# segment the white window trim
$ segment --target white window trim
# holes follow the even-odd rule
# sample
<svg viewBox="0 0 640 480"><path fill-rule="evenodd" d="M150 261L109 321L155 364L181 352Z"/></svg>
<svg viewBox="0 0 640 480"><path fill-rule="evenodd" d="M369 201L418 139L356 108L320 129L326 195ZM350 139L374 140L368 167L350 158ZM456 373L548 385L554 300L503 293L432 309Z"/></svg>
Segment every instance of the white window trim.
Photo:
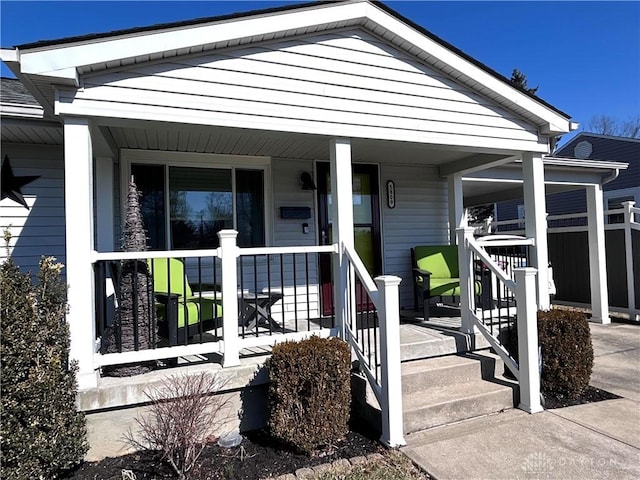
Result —
<svg viewBox="0 0 640 480"><path fill-rule="evenodd" d="M179 167L230 169L232 173L232 197L234 216L234 229L236 225L236 196L235 169L249 168L263 171L264 179L264 196L265 246L273 246L273 227L274 223L272 203L273 196L271 170L271 157L259 156L245 156L163 151L122 149L120 153L120 186L121 224L126 205L126 194L128 187L128 181L131 175L131 164L148 164ZM169 224L170 220L166 218L167 225L165 227L168 235L170 231ZM168 196L169 186L165 184L165 191ZM165 175L165 183L168 182L168 175ZM170 234L166 240L171 243Z"/></svg>

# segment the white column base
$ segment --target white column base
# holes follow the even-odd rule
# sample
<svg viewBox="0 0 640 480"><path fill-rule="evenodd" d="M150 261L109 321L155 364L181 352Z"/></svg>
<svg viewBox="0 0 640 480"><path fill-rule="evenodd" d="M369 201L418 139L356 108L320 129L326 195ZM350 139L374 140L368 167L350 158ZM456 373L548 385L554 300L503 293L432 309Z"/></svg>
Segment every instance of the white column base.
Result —
<svg viewBox="0 0 640 480"><path fill-rule="evenodd" d="M78 391L89 390L98 387L98 382L100 377L98 369L93 371L85 372L77 372L76 376Z"/></svg>

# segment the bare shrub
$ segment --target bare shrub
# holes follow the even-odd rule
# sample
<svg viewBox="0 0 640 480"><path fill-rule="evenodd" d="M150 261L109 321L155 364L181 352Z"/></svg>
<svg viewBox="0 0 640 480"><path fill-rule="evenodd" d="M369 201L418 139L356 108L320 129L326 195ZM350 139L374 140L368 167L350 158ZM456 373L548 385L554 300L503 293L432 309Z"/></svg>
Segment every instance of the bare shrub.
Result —
<svg viewBox="0 0 640 480"><path fill-rule="evenodd" d="M204 372L196 375L185 374L168 377L158 386L145 393L150 402L147 414L136 418L140 431L137 439L130 431L126 439L129 444L138 449L155 451L161 454L161 459L169 464L177 474L179 479L185 479L193 468L207 443L214 440L214 430L228 419L228 400L216 394L224 385L217 375Z"/></svg>

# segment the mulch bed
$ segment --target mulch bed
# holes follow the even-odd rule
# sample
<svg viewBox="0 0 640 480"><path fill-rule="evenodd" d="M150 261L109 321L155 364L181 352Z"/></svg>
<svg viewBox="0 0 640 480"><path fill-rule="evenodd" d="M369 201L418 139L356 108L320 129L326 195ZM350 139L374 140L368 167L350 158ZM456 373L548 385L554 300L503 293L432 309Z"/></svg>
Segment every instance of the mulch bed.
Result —
<svg viewBox="0 0 640 480"><path fill-rule="evenodd" d="M214 443L209 444L203 451L196 468L188 478L195 480L242 479L256 480L262 478L295 472L298 468L309 467L332 462L341 458L350 458L384 451L384 447L369 435L351 431L337 444L317 452L312 456L294 452L286 446L279 443L262 430L247 433L240 447L225 449ZM127 478L139 480L144 479L162 479L177 478L171 468L159 461L157 456L147 452L139 452L119 457L107 458L98 462L84 463L68 478L79 479L121 480Z"/></svg>
<svg viewBox="0 0 640 480"><path fill-rule="evenodd" d="M557 398L551 397L545 397L544 408L547 409L554 409L602 401L607 400L622 398L622 397L604 390L596 388L592 386L588 386L581 395L576 398L558 397Z"/></svg>

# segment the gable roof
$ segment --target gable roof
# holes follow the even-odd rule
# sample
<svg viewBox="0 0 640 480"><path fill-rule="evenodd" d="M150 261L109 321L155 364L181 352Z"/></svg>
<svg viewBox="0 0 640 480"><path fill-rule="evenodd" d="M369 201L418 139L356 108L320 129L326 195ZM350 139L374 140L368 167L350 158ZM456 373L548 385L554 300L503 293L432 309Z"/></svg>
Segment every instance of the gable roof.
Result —
<svg viewBox="0 0 640 480"><path fill-rule="evenodd" d="M160 25L21 45L14 51L3 50L2 58L48 110L52 110L54 95L54 84L79 86L81 76L86 73L163 59L175 56L197 54L240 45L244 45L348 27L358 26L417 58L539 127L541 133L547 135L566 133L575 127L568 115L540 99L513 85L504 77L381 3L362 0L338 2L316 2Z"/></svg>

